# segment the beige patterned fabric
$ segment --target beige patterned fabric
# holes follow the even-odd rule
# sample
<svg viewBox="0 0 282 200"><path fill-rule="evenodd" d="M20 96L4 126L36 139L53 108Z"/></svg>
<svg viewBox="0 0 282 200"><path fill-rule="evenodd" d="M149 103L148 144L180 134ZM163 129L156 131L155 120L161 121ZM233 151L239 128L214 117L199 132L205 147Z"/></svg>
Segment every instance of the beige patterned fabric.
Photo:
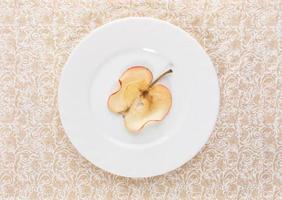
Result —
<svg viewBox="0 0 282 200"><path fill-rule="evenodd" d="M142 0L135 1L69 0L0 0L0 199L30 200L35 199L140 199L144 200L185 199L282 199L282 0L226 0L172 1ZM57 92L61 71L70 53L80 40L92 30L109 21L128 16L149 16L166 20L184 29L197 39L209 54L217 70L221 89L221 104L219 117L215 128L207 144L197 156L179 169L161 176L143 179L132 179L115 176L97 168L82 157L69 141L61 125L57 105Z"/></svg>

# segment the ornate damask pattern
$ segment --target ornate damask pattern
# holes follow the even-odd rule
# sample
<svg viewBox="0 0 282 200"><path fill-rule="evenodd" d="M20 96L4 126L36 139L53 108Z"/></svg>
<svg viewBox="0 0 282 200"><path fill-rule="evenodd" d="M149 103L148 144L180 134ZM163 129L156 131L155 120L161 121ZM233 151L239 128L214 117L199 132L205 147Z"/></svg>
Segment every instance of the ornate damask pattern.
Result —
<svg viewBox="0 0 282 200"><path fill-rule="evenodd" d="M146 200L185 199L282 199L282 0L201 0L197 1L117 0L106 1L83 0L0 0L0 199L16 199L20 200L45 199L142 199ZM166 20L181 27L195 37L209 54L217 70L221 91L221 103L220 112L216 126L207 144L197 156L179 169L161 176L143 179L132 179L115 176L97 168L86 160L77 152L69 141L61 125L57 105L57 94L59 79L63 66L74 46L90 31L107 22L127 16L149 16Z"/></svg>

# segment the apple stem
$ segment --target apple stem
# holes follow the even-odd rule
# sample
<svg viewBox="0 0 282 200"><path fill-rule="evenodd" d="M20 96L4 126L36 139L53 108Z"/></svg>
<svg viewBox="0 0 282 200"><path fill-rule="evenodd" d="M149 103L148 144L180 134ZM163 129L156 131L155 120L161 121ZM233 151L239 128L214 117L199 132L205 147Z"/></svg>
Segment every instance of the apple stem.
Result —
<svg viewBox="0 0 282 200"><path fill-rule="evenodd" d="M150 88L155 84L166 75L173 72L173 71L174 70L170 69L168 70L163 73L156 79L150 84L148 88Z"/></svg>

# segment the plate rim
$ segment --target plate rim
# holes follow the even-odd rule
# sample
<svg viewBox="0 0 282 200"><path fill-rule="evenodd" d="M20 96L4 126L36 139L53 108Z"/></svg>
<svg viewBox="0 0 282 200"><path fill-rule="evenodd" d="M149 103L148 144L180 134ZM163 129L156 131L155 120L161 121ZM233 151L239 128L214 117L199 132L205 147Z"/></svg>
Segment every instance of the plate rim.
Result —
<svg viewBox="0 0 282 200"><path fill-rule="evenodd" d="M184 165L191 160L196 156L204 149L212 134L216 127L220 111L221 99L221 93L218 74L217 74L215 66L211 59L209 55L203 47L190 33L175 25L167 21L151 17L126 17L124 18L120 18L104 24L92 30L88 33L81 39L79 41L71 51L67 59L67 60L62 68L59 80L58 93L57 91L58 96L57 100L58 104L58 108L61 124L64 130L65 134L71 143L81 156L100 169L101 169L114 175L131 178L141 178L152 177L162 175L170 172L175 170ZM76 146L73 142L69 134L68 135L69 130L65 127L62 118L62 110L61 106L62 102L60 94L62 90L62 78L65 70L74 54L79 48L81 44L88 40L92 35L101 30L106 26L125 21L129 20L152 20L159 23L163 23L173 27L182 32L183 32L192 40L198 45L206 55L212 65L213 70L216 78L217 90L216 89L217 95L217 102L216 109L217 111L213 122L213 126L204 144L190 159L186 160L178 166L164 172L147 176L128 176L124 174L120 174L104 168L104 167L98 165L90 160L78 150Z"/></svg>

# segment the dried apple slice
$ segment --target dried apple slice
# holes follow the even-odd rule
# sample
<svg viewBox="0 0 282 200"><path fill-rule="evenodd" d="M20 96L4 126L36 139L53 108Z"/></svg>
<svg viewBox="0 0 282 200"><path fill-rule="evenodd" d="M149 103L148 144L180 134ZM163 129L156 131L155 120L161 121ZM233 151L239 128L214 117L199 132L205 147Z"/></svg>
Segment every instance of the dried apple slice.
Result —
<svg viewBox="0 0 282 200"><path fill-rule="evenodd" d="M171 68L160 76L154 81L152 83L152 74L150 70L145 67L139 66L129 68L129 69L124 72L119 80L120 85L120 89L116 92L111 95L108 100L108 105L109 109L113 112L122 114L124 118L127 129L131 131L138 131L148 123L152 121L160 121L166 116L170 109L172 103L172 99L171 94L168 88L160 84L156 84L159 80L167 74L172 72Z"/></svg>

